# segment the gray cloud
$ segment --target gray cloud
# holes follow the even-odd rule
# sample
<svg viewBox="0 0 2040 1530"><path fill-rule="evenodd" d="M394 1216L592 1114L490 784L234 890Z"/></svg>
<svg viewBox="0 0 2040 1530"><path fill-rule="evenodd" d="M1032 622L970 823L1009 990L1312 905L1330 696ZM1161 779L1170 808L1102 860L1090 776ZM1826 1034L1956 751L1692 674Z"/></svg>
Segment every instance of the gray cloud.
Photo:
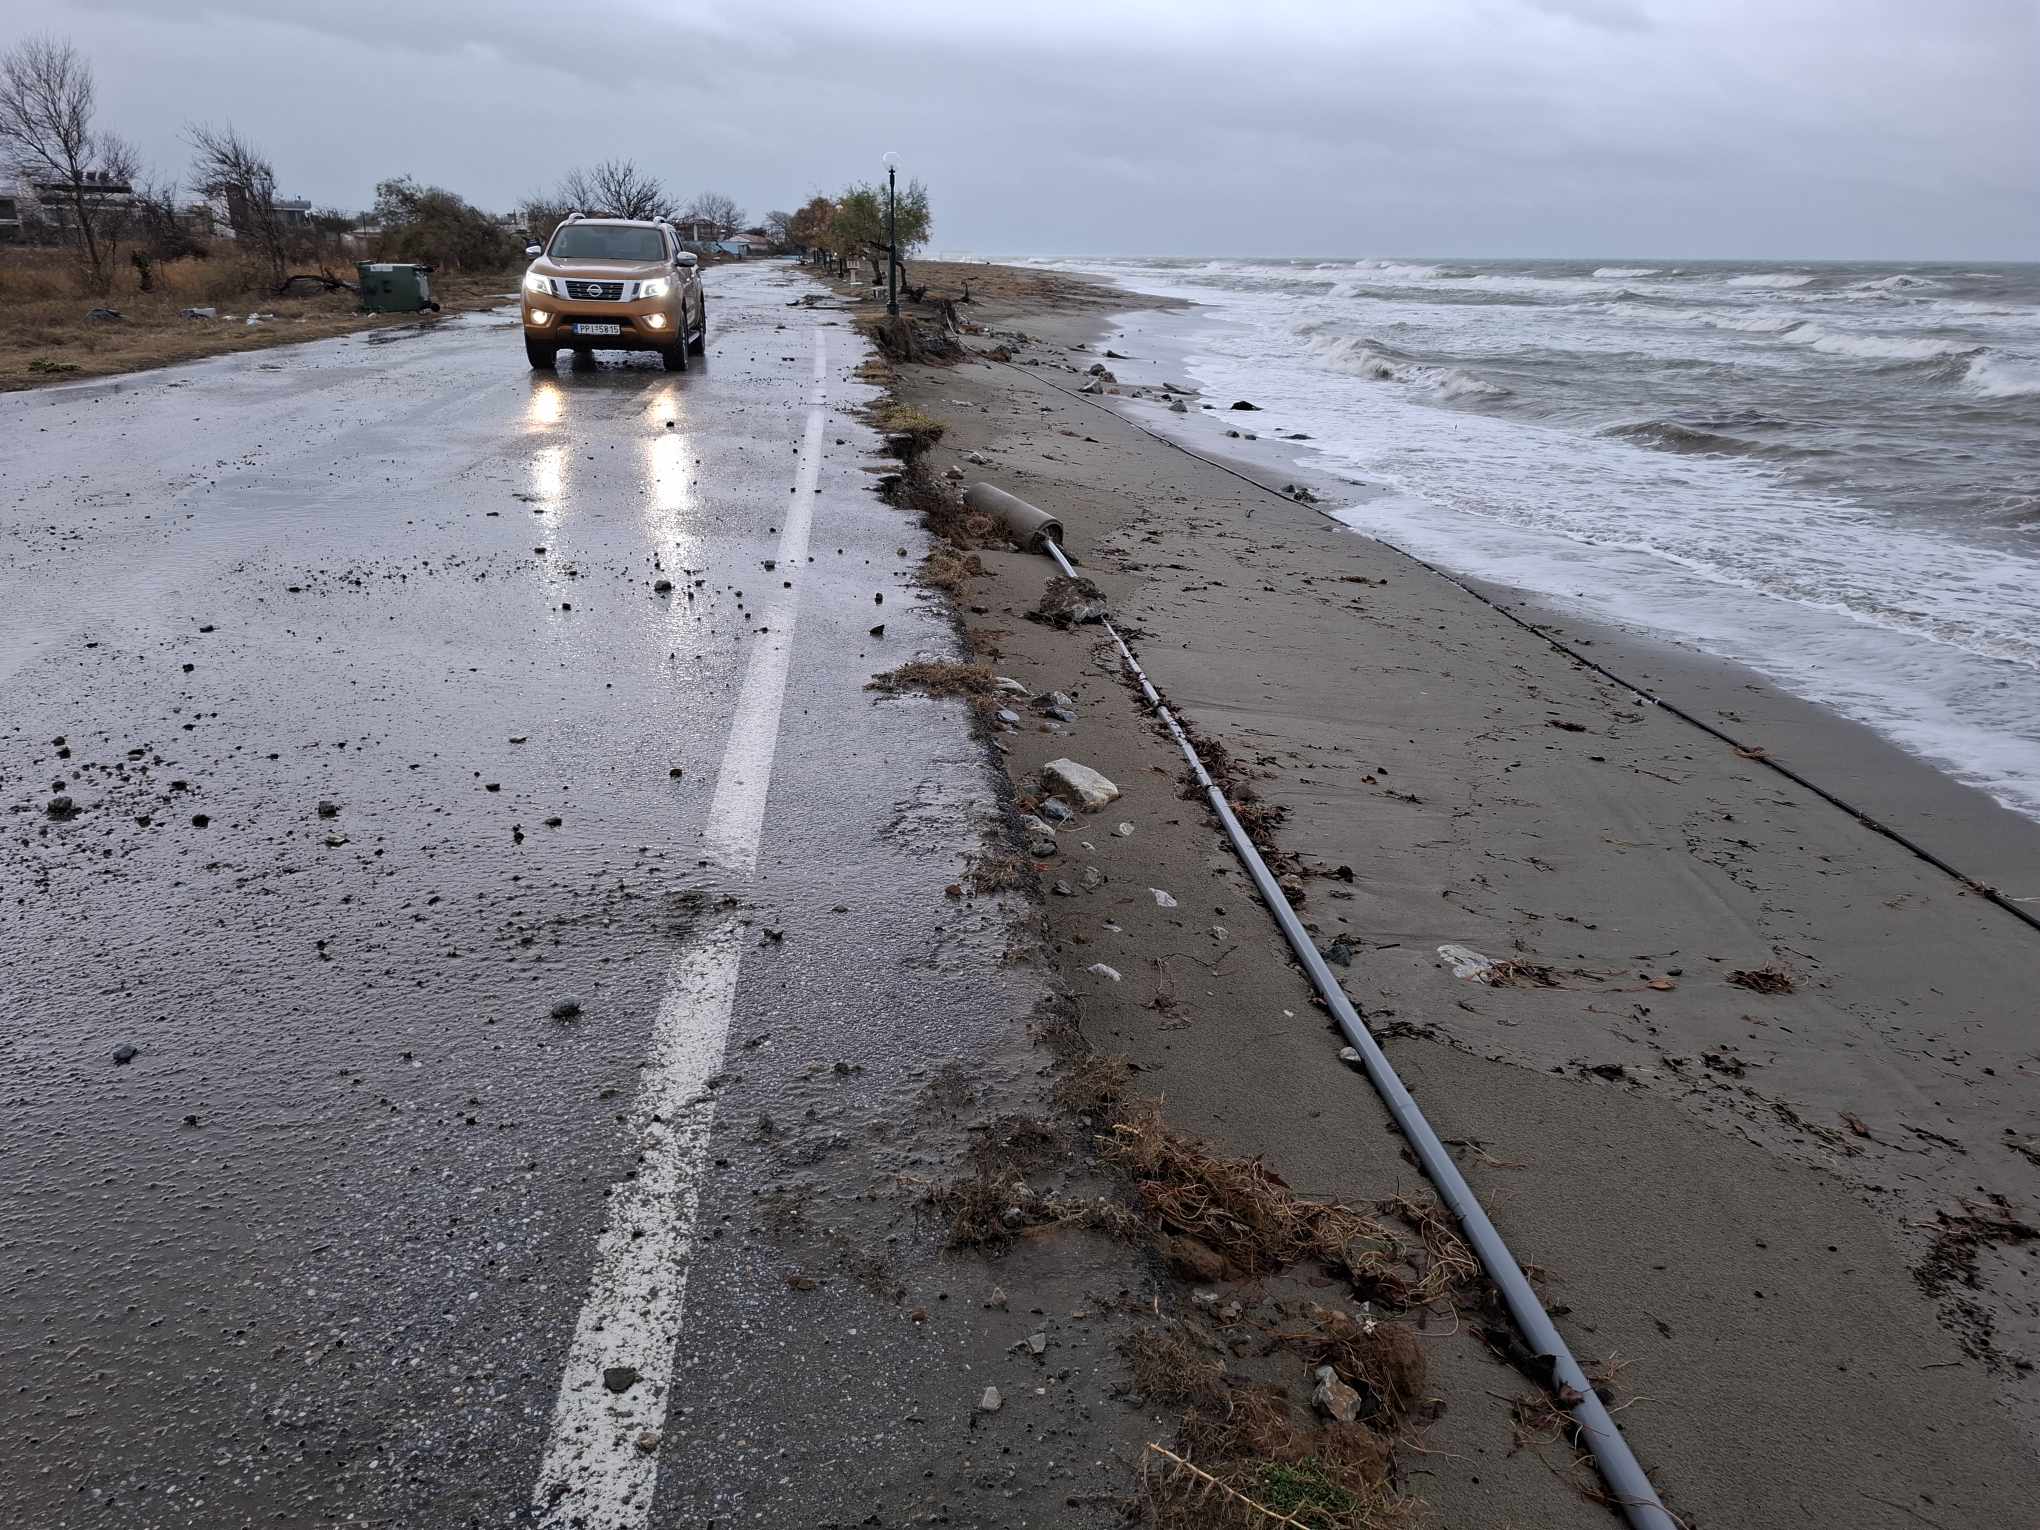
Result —
<svg viewBox="0 0 2040 1530"><path fill-rule="evenodd" d="M67 32L98 64L107 116L168 170L182 165L181 123L226 117L271 149L287 186L326 204L363 205L380 177L405 172L455 187L483 205L506 207L579 161L630 153L684 192L715 185L759 212L879 171L879 155L895 148L932 187L939 247L980 251L2040 257L2040 27L2027 0L1428 0L1360 5L1349 0L1031 0L1026 6L895 0L881 11L796 0L610 0L588 7L552 0L369 0L286 13L268 0L74 0L33 11L8 0L8 26Z"/></svg>

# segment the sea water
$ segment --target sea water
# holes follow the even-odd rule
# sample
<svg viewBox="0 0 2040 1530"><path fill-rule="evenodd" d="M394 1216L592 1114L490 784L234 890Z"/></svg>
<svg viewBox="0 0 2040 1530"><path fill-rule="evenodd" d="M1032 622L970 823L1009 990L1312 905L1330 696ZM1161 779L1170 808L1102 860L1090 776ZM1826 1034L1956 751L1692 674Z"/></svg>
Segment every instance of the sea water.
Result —
<svg viewBox="0 0 2040 1530"><path fill-rule="evenodd" d="M1106 275L1141 292L1191 299L1186 368L1211 401L1251 398L1312 466L1362 486L1339 518L1448 568L1530 590L1567 608L1743 662L1791 690L1864 722L2019 811L2040 818L2040 265L1726 262L1076 259L1031 262Z"/></svg>

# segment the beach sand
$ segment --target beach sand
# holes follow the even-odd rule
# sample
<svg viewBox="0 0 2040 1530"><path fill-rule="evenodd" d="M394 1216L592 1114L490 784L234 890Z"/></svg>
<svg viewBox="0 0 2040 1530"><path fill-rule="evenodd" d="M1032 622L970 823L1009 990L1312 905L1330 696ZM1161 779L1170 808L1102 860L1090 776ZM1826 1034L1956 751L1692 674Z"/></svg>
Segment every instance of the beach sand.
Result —
<svg viewBox="0 0 2040 1530"><path fill-rule="evenodd" d="M2040 1342L2040 1096L2035 1089L2040 933L1804 788L1579 663L1471 592L1322 513L1354 490L1307 477L1273 443L1279 419L1074 392L1105 348L1157 358L1181 325L1087 293L1073 306L984 284L966 314L1020 363L901 368L896 392L949 427L928 461L1006 488L1064 519L1068 543L1174 709L1248 771L1297 864L1306 918L1356 1002L1545 1294L1583 1364L1612 1368L1624 1429L1673 1510L1689 1525L1978 1526L2036 1522ZM1076 698L1076 723L1025 722L1000 740L1022 791L1049 759L1071 755L1121 785L1121 801L1063 831L1045 909L1053 945L1091 1046L1130 1058L1177 1125L1271 1162L1298 1189L1361 1200L1424 1186L1205 811L1178 796L1181 759L1141 712L1101 631L1028 621L1051 567L1038 556L988 549L957 604L1001 674ZM1730 666L1534 607L1500 590L1486 592L1618 674L1747 739L2013 897L2039 892L2040 830L1875 738ZM1401 1463L1406 1486L1453 1525L1588 1524L1562 1443L1525 1439L1510 1410L1528 1384L1484 1350L1473 1322L1429 1320L1425 1340L1443 1413ZM1508 964L1482 978L1454 976L1448 944ZM1737 973L1783 973L1791 992L1755 992ZM1150 432L1192 432L1205 462ZM1270 491L1311 486L1316 507Z"/></svg>

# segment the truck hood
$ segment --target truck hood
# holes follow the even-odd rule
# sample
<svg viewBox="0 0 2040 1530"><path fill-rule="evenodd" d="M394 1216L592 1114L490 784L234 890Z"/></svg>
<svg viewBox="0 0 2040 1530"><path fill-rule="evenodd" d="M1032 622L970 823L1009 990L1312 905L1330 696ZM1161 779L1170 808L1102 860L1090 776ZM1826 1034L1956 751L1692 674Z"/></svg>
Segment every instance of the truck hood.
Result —
<svg viewBox="0 0 2040 1530"><path fill-rule="evenodd" d="M531 263L530 270L548 277L595 281L641 281L674 274L671 268L662 263L597 260L555 260L542 256Z"/></svg>

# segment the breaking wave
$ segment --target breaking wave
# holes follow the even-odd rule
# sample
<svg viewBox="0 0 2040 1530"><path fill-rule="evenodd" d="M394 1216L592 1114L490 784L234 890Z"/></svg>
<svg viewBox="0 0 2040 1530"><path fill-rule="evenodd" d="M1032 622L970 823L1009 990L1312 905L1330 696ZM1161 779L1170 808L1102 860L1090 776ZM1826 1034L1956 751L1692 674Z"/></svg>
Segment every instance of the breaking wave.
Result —
<svg viewBox="0 0 2040 1530"><path fill-rule="evenodd" d="M1647 420L1604 427L1596 433L1602 437L1623 440L1642 447L1690 455L1762 456L1772 454L1772 449L1744 439L1663 420Z"/></svg>
<svg viewBox="0 0 2040 1530"><path fill-rule="evenodd" d="M1802 344L1824 354L1873 360L1926 361L1978 351L1976 343L1942 339L1856 334L1828 330L1819 325L1809 323L1790 329L1780 337L1791 343Z"/></svg>
<svg viewBox="0 0 2040 1530"><path fill-rule="evenodd" d="M1319 363L1330 369L1375 381L1394 382L1447 399L1506 396L1509 390L1455 368L1427 365L1377 341L1364 338L1315 336L1309 340L1309 352Z"/></svg>
<svg viewBox="0 0 2040 1530"><path fill-rule="evenodd" d="M1970 391L1985 397L1998 398L2040 396L2040 364L2015 360L1985 350L1973 358L1966 369L1964 381Z"/></svg>
<svg viewBox="0 0 2040 1530"><path fill-rule="evenodd" d="M1391 281L1427 280L1436 278L1444 273L1444 268L1433 264L1410 263L1381 260L1368 260L1355 263L1354 269Z"/></svg>
<svg viewBox="0 0 2040 1530"><path fill-rule="evenodd" d="M1802 287L1814 281L1816 277L1807 273L1762 273L1743 275L1729 279L1727 286L1742 288L1788 289Z"/></svg>
<svg viewBox="0 0 2040 1530"><path fill-rule="evenodd" d="M1779 334L1802 327L1807 321L1792 315L1752 315L1754 316L1703 317L1705 322L1717 329L1756 334Z"/></svg>
<svg viewBox="0 0 2040 1530"><path fill-rule="evenodd" d="M1697 318L1712 329L1771 338L1779 343L1800 346L1821 354L1874 361L1921 362L1974 354L1981 349L1976 341L1932 337L1865 333L1837 330L1792 314L1715 315L1690 310L1683 317Z"/></svg>
<svg viewBox="0 0 2040 1530"><path fill-rule="evenodd" d="M1598 267L1591 273L1595 279L1623 279L1649 276L1659 274L1662 268L1609 267Z"/></svg>

